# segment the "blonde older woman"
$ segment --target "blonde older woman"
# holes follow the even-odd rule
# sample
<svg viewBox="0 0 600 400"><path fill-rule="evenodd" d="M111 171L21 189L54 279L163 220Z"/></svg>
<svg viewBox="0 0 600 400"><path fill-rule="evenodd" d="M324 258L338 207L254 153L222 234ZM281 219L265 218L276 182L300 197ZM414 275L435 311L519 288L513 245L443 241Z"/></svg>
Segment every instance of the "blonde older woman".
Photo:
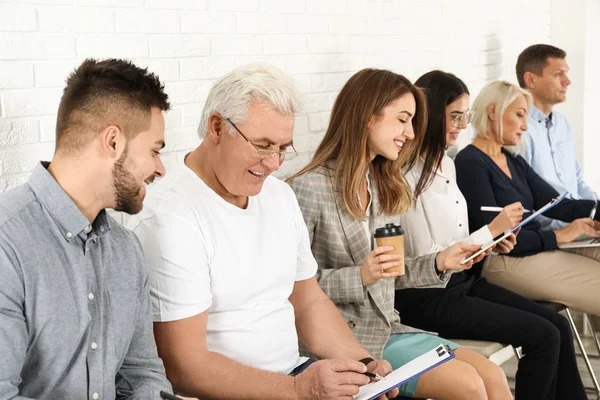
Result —
<svg viewBox="0 0 600 400"><path fill-rule="evenodd" d="M481 206L504 206L519 201L528 210L538 209L560 194L536 174L523 158L517 155L515 151L522 143L522 135L527 129L527 118L531 105L531 97L528 92L508 82L496 81L485 86L473 104L474 117L472 123L477 135L473 142L456 156L457 182L467 201L470 230L473 231L491 222L496 214L481 211ZM554 231L543 231L537 221L530 222L520 232L518 242L510 254L488 257L484 263L482 274L491 282L527 297L537 300L555 301L589 313L600 314L600 298L596 295L600 284L600 247L564 251L560 250L558 245L571 242L583 235L598 237L595 227L599 224L588 217L595 201L566 199L545 214L549 217L570 223L566 228Z"/></svg>

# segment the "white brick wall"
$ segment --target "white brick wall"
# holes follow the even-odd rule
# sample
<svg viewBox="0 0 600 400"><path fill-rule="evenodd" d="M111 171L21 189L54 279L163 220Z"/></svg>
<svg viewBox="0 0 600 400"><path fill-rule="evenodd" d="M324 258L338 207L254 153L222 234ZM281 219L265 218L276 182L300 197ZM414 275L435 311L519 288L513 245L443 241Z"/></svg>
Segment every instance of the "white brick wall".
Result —
<svg viewBox="0 0 600 400"><path fill-rule="evenodd" d="M163 159L169 167L199 142L195 132L206 95L214 80L237 65L255 61L268 61L290 73L305 96L305 107L296 119L295 142L301 155L283 166L279 174L285 176L305 165L324 134L336 94L348 78L361 68L372 66L392 69L414 79L434 67L456 73L465 80L474 94L490 79L505 78L514 81L513 66L519 50L532 43L550 41L551 0L504 0L501 5L494 0L107 0L0 0L0 192L23 182L39 159L49 159L52 155L56 110L66 75L86 57L126 57L158 73L165 82L174 107L167 117L167 145Z"/></svg>

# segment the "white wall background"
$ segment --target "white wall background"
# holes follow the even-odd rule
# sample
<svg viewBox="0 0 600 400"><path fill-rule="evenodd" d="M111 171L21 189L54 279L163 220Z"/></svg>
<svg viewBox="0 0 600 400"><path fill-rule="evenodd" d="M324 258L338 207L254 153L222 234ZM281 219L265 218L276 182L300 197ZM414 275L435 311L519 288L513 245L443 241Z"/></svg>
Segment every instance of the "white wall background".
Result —
<svg viewBox="0 0 600 400"><path fill-rule="evenodd" d="M571 69L569 75L572 82L568 92L568 101L556 107L568 117L574 133L579 160L582 164L587 182L598 191L600 188L600 173L598 161L597 150L600 146L600 139L597 116L600 109L600 101L597 96L600 91L600 77L598 70L600 59L600 0L579 0L571 2L566 2L562 0L552 0L552 17L551 41L556 45L567 50L567 60Z"/></svg>
<svg viewBox="0 0 600 400"><path fill-rule="evenodd" d="M283 166L280 175L285 176L306 164L324 133L335 96L345 81L359 69L370 66L389 68L414 80L434 67L455 73L469 85L475 95L487 80L502 78L516 82L514 67L518 53L529 44L551 41L551 0L292 0L34 0L12 1L0 0L0 192L24 182L38 160L52 158L55 116L66 74L87 57L125 57L148 67L164 80L174 107L167 117L167 145L163 158L168 167L199 143L195 131L206 94L214 80L237 65L259 60L273 63L292 75L305 96L305 110L297 116L295 142L301 155Z"/></svg>

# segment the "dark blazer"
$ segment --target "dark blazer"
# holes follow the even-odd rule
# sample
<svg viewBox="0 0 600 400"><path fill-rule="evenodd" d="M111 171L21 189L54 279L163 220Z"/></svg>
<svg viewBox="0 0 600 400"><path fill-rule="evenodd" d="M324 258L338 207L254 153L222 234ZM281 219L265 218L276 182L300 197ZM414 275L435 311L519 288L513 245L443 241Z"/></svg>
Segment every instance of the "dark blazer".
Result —
<svg viewBox="0 0 600 400"><path fill-rule="evenodd" d="M506 156L512 179L505 174L489 156L473 145L470 145L457 154L455 161L457 176L457 183L467 202L469 219L469 227L472 232L491 222L498 214L480 211L480 206L496 206L503 207L515 202L520 201L527 210L534 210L540 208L560 194L540 177L527 163L521 156L516 156L504 149L501 150ZM523 257L536 254L543 251L554 250L558 248L555 235L553 231L542 230L539 222L534 220L523 227L518 236L517 246L507 256ZM579 218L588 217L595 202L591 200L581 200L566 199L545 213L547 217L569 222ZM600 218L600 213L596 213L596 219Z"/></svg>

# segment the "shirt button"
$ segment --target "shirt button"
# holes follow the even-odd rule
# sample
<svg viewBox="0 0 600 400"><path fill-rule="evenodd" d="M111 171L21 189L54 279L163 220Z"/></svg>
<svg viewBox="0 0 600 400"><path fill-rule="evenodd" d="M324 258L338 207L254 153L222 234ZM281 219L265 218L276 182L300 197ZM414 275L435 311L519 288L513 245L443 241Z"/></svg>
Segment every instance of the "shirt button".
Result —
<svg viewBox="0 0 600 400"><path fill-rule="evenodd" d="M459 227L462 227L462 224L459 224Z"/></svg>
<svg viewBox="0 0 600 400"><path fill-rule="evenodd" d="M72 238L72 233L70 232L66 232L65 237L68 239Z"/></svg>
<svg viewBox="0 0 600 400"><path fill-rule="evenodd" d="M451 182L448 180L445 182L448 184Z"/></svg>
<svg viewBox="0 0 600 400"><path fill-rule="evenodd" d="M92 342L91 345L91 349L93 350L97 349L97 344L96 342Z"/></svg>
<svg viewBox="0 0 600 400"><path fill-rule="evenodd" d="M101 232L104 232L105 230L104 226L101 226L100 229Z"/></svg>
<svg viewBox="0 0 600 400"><path fill-rule="evenodd" d="M93 399L96 400L99 398L99 394L96 392L94 392L92 396Z"/></svg>
<svg viewBox="0 0 600 400"><path fill-rule="evenodd" d="M94 297L93 293L89 293L88 295L88 299L91 300L95 299L94 298Z"/></svg>
<svg viewBox="0 0 600 400"><path fill-rule="evenodd" d="M456 204L459 204L459 201L456 201Z"/></svg>

